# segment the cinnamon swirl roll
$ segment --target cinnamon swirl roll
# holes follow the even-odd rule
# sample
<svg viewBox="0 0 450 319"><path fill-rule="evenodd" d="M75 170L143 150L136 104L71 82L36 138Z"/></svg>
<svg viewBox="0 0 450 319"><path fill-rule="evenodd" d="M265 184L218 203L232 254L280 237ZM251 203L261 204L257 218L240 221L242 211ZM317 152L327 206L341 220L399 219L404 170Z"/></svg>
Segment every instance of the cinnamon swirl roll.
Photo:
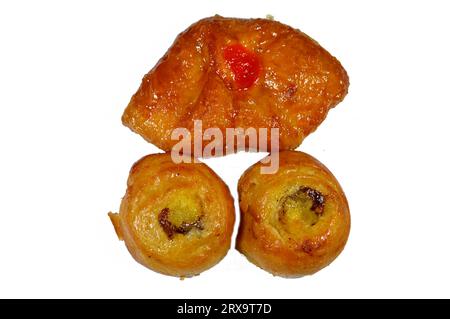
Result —
<svg viewBox="0 0 450 319"><path fill-rule="evenodd" d="M337 180L327 168L312 156L301 152L289 151L279 153L279 170L274 174L261 174L259 162L252 166L241 176L238 185L241 219L237 241L237 249L249 259L254 264L275 275L286 277L298 277L315 273L332 262L344 248L350 231L350 218L349 207L344 193Z"/></svg>
<svg viewBox="0 0 450 319"><path fill-rule="evenodd" d="M118 214L108 213L119 238L124 241L131 255L141 264L157 272L171 276L188 277L196 275L218 263L226 254L230 246L232 232L235 218L233 200L228 188L224 183L209 167L202 163L185 163L175 164L169 154L153 154L143 158L133 165L128 180L128 186Z"/></svg>

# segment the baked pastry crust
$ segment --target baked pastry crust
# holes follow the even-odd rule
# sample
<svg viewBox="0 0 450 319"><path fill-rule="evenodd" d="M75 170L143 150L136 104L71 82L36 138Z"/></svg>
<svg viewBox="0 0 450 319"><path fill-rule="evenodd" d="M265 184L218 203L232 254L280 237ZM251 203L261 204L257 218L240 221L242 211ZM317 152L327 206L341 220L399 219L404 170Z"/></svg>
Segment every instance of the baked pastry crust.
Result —
<svg viewBox="0 0 450 319"><path fill-rule="evenodd" d="M312 156L301 152L287 151L279 153L280 165L277 174L260 174L261 163L259 162L250 167L241 177L238 184L239 201L241 214L241 220L236 243L236 248L254 264L275 275L286 277L298 277L315 273L332 262L344 248L350 231L350 216L348 204L344 193L337 180L327 168Z"/></svg>
<svg viewBox="0 0 450 319"><path fill-rule="evenodd" d="M279 128L279 146L281 150L294 149L324 120L329 110L343 100L348 90L349 80L346 72L339 62L315 41L300 31L278 22L266 19L240 19L216 16L200 20L178 36L172 46L151 71L143 78L141 86L132 98L122 117L123 124L163 150L168 152L179 141L170 139L174 128L186 128L194 135L194 120L202 120L203 129L218 128L223 132L223 153L226 145L225 128ZM270 133L268 139L268 150L271 148ZM203 148L210 142L203 141ZM248 140L245 146L249 147Z"/></svg>
<svg viewBox="0 0 450 319"><path fill-rule="evenodd" d="M185 163L175 164L169 154L153 154L145 157L134 164L129 175L126 194L122 200L119 214L109 213L119 239L123 240L132 256L141 264L157 272L171 276L188 277L196 275L218 263L226 254L230 246L235 217L233 199L227 186L209 167L202 163Z"/></svg>

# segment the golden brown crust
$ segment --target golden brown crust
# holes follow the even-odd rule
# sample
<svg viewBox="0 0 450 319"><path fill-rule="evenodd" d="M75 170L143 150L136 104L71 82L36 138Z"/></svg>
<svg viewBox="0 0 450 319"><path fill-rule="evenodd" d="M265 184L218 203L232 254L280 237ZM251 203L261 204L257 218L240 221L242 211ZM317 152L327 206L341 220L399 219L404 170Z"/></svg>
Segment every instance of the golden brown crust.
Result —
<svg viewBox="0 0 450 319"><path fill-rule="evenodd" d="M337 59L332 56L316 42L300 31L275 21L264 19L238 19L215 16L198 21L178 36L173 45L153 69L145 76L139 89L132 98L122 117L123 124L163 150L169 151L177 141L170 140L172 130L179 127L188 128L193 135L193 122L198 119L203 121L203 129L216 127L222 130L225 146L225 128L280 128L280 149L295 149L325 118L329 110L341 101L347 93L349 82L346 72ZM256 55L261 67L258 78L254 84L245 89L237 88L234 75L223 53L226 47L237 43ZM203 141L203 148L209 142Z"/></svg>
<svg viewBox="0 0 450 319"><path fill-rule="evenodd" d="M153 154L145 157L134 164L130 172L127 190L120 207L120 214L109 214L120 239L122 237L129 251L138 262L155 271L168 275L183 277L188 277L196 275L218 263L226 254L229 249L235 218L233 200L228 188L220 178L208 167L202 163L185 163L175 164L172 160L170 154Z"/></svg>
<svg viewBox="0 0 450 319"><path fill-rule="evenodd" d="M348 204L344 193L337 180L327 168L316 159L302 152L286 151L280 153L280 165L277 174L261 174L259 162L250 167L241 177L238 184L239 199L241 214L241 220L236 245L237 249L247 257L251 262L273 274L285 277L297 277L314 273L326 266L334 260L344 248L350 231L350 216Z"/></svg>

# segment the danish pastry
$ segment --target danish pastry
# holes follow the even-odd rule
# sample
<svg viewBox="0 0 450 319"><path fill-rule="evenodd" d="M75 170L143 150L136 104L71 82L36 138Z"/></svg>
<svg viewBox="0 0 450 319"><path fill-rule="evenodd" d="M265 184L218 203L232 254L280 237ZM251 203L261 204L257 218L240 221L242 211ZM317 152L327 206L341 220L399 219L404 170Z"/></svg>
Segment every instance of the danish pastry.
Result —
<svg viewBox="0 0 450 319"><path fill-rule="evenodd" d="M188 277L196 275L218 263L226 254L229 249L235 217L233 199L227 186L209 167L202 163L185 163L175 164L169 154L156 154L146 156L133 165L128 180L128 186L118 214L108 213L119 238L123 240L132 256L141 264L160 273L173 276Z"/></svg>
<svg viewBox="0 0 450 319"><path fill-rule="evenodd" d="M315 273L332 262L344 248L350 231L350 216L348 204L345 195L338 182L329 170L316 159L302 152L286 151L280 153L280 166L277 174L260 174L260 162L252 166L241 176L238 185L239 200L241 213L241 220L237 240L237 249L256 265L275 275L286 277L298 277Z"/></svg>
<svg viewBox="0 0 450 319"><path fill-rule="evenodd" d="M168 152L180 140L173 140L171 134L175 128L186 128L193 136L195 120L202 120L202 129L217 128L222 132L222 152L226 153L226 128L257 128L279 128L279 150L295 149L307 135L314 131L325 118L329 110L343 100L348 90L349 80L346 72L339 62L315 41L300 31L278 22L266 19L240 19L215 16L198 21L177 37L173 45L152 70L143 78L141 86L131 99L122 117L123 124L163 150ZM271 148L272 142L269 133L267 139L267 150ZM202 139L202 149L209 143L209 139ZM244 142L246 150L250 147L248 139Z"/></svg>

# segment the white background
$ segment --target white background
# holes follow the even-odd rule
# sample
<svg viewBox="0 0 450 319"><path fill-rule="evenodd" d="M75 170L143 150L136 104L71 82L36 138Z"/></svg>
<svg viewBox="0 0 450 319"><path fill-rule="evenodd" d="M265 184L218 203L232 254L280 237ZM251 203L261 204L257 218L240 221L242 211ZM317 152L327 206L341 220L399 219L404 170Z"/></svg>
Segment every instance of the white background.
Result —
<svg viewBox="0 0 450 319"><path fill-rule="evenodd" d="M2 1L0 5L0 132L1 136L0 197L0 297L138 297L155 298L232 297L241 298L384 297L450 297L449 125L450 58L450 5L445 1L267 1L164 1ZM315 275L300 279L285 279L274 277L251 264L233 248L220 264L195 278L182 281L155 273L137 264L118 240L107 216L109 210L116 211L124 194L129 168L139 157L159 150L121 125L120 117L131 96L137 89L143 76L165 52L177 34L198 19L216 14L238 17L264 17L268 14L310 35L340 60L348 72L351 80L350 91L344 102L331 111L325 123L298 148L315 156L330 168L345 189L351 207L352 229L346 249L335 262ZM235 198L237 180L245 169L265 154L241 154L206 161L228 184Z"/></svg>

